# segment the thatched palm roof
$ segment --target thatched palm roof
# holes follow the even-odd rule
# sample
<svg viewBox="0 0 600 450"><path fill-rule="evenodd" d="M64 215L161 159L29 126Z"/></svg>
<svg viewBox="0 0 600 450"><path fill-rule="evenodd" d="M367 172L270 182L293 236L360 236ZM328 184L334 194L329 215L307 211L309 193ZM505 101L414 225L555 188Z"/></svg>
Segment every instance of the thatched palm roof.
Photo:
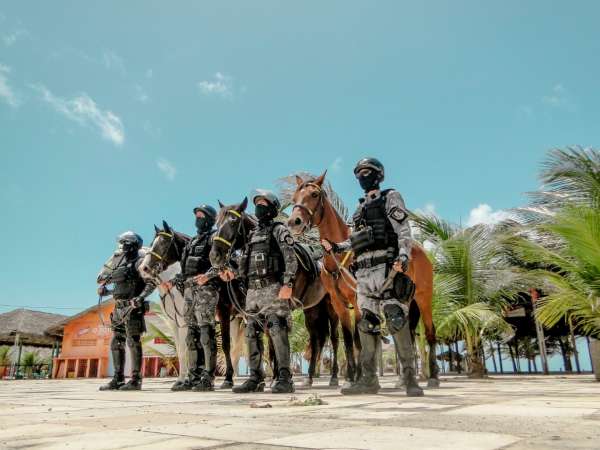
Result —
<svg viewBox="0 0 600 450"><path fill-rule="evenodd" d="M14 344L16 335L19 334L21 341L24 345L43 346L52 346L55 340L44 333L46 329L64 320L67 316L19 308L9 312L0 315L0 344Z"/></svg>

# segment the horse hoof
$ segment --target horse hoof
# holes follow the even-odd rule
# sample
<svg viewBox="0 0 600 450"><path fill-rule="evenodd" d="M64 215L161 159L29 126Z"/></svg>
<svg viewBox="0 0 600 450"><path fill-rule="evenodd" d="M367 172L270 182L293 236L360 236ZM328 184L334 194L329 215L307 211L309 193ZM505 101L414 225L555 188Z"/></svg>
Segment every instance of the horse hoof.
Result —
<svg viewBox="0 0 600 450"><path fill-rule="evenodd" d="M339 382L337 378L331 378L329 382L329 386L332 387L337 387L339 386Z"/></svg>
<svg viewBox="0 0 600 450"><path fill-rule="evenodd" d="M429 378L427 382L427 387L430 388L438 388L440 387L440 383L439 379L435 378Z"/></svg>
<svg viewBox="0 0 600 450"><path fill-rule="evenodd" d="M234 384L233 381L226 380L221 384L220 389L229 389L233 388Z"/></svg>

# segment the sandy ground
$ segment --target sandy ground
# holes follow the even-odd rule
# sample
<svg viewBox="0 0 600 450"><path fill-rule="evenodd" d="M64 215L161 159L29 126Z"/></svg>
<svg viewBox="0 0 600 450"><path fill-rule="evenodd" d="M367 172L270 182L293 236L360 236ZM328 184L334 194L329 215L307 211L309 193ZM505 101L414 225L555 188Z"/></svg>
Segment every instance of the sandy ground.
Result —
<svg viewBox="0 0 600 450"><path fill-rule="evenodd" d="M295 397L297 403L315 395L327 404L316 406L293 406L288 395L258 394L240 395L218 390L212 393L170 392L171 379L146 380L142 392L99 392L98 387L104 380L0 381L0 448L13 449L38 448L101 449L133 448L138 449L181 449L186 448L235 449L389 449L434 450L455 449L600 449L600 383L594 382L591 376L505 376L476 381L463 378L443 378L440 389L428 389L424 398L407 398L404 393L393 389L394 379L388 376L382 380L383 390L376 396L343 397L336 388L327 387L327 379L320 379L311 390L298 387Z"/></svg>

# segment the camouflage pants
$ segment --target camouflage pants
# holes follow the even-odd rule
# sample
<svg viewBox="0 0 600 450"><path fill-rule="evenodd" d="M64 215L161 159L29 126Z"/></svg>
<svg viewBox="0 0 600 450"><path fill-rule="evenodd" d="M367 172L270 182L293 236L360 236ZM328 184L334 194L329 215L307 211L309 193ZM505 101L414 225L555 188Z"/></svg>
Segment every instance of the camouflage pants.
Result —
<svg viewBox="0 0 600 450"><path fill-rule="evenodd" d="M116 379L122 380L124 378L125 356L125 346L129 347L132 358L132 378L137 380L141 379L141 366L143 354L142 351L141 336L146 330L144 315L144 311L142 307L132 309L128 304L120 305L118 300L114 310L111 314L111 327L113 334L110 345Z"/></svg>
<svg viewBox="0 0 600 450"><path fill-rule="evenodd" d="M380 291L387 277L387 273L386 262L369 268L357 269L356 274L358 289L357 301L361 311L368 311L376 315L382 323L384 318L383 311L385 307L394 305L401 308L406 318L408 317L408 305L393 297L391 293L386 293L385 298L380 298ZM414 350L408 321L407 319L404 325L397 333L392 334L398 355L404 368L414 368ZM382 250L368 253L360 256L358 260L385 255L386 251ZM375 359L375 354L371 355L364 355L367 360ZM361 334L361 342L371 338L365 335ZM363 345L363 348L369 348L369 345Z"/></svg>
<svg viewBox="0 0 600 450"><path fill-rule="evenodd" d="M274 282L260 289L249 289L246 298L246 311L249 316L246 331L249 359L250 377L257 381L264 379L262 364L264 350L262 341L263 331L268 330L275 352L275 363L280 376L284 371L290 372L290 350L288 333L291 327L291 309L289 300L280 300L278 297L282 284Z"/></svg>
<svg viewBox="0 0 600 450"><path fill-rule="evenodd" d="M189 370L188 375L189 381L193 384L199 381L202 376L213 378L216 364L216 340L214 336L216 307L219 299L219 293L217 288L210 283L202 286L194 285L187 287L184 292L185 307L184 314L184 319L188 329L186 340L189 362Z"/></svg>

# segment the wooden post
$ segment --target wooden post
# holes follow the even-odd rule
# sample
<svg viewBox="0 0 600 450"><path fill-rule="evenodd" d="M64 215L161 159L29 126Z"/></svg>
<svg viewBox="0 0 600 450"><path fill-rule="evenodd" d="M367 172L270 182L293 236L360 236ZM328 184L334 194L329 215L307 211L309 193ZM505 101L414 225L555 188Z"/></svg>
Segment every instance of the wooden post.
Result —
<svg viewBox="0 0 600 450"><path fill-rule="evenodd" d="M549 373L546 344L545 343L545 337L543 329L535 313L539 296L539 292L535 289L530 289L530 293L533 307L533 313L534 321L536 329L537 341L539 349L541 359L542 363L542 368L543 374L548 375Z"/></svg>

